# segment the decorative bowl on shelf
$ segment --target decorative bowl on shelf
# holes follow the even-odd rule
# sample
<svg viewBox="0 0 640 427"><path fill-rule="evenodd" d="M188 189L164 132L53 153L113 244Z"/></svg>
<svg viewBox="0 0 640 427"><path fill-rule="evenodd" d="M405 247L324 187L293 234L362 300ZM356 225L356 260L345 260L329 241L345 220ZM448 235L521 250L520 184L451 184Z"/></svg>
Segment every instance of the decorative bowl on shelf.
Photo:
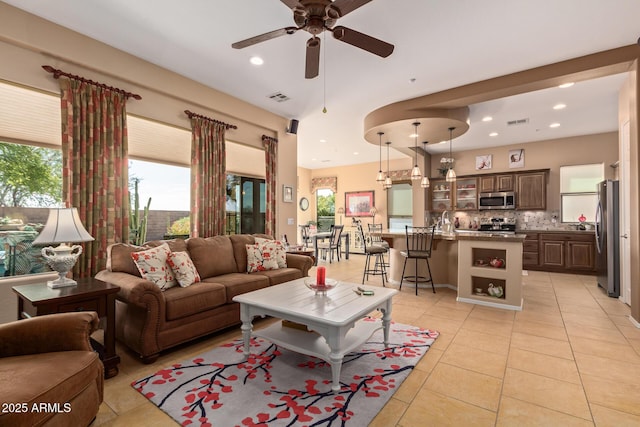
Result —
<svg viewBox="0 0 640 427"><path fill-rule="evenodd" d="M339 283L337 280L328 278L325 279L325 285L318 285L316 278L307 278L304 282L306 287L313 291L317 294L325 295L327 291L332 289L336 287Z"/></svg>

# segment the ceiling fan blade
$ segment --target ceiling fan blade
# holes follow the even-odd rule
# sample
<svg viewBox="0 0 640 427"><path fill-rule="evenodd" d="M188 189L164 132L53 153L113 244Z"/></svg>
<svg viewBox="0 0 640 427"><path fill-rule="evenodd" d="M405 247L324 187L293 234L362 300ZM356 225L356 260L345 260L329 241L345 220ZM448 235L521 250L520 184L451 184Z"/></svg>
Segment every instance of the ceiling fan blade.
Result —
<svg viewBox="0 0 640 427"><path fill-rule="evenodd" d="M364 5L368 3L373 0L336 0L328 7L337 11L340 17L342 17Z"/></svg>
<svg viewBox="0 0 640 427"><path fill-rule="evenodd" d="M320 49L320 39L316 37L312 37L307 41L306 58L305 79L311 79L317 77L319 73Z"/></svg>
<svg viewBox="0 0 640 427"><path fill-rule="evenodd" d="M388 57L394 51L394 45L387 43L383 41L351 29L341 26L337 26L332 30L334 38L377 55L384 58Z"/></svg>
<svg viewBox="0 0 640 427"><path fill-rule="evenodd" d="M262 42L278 37L288 34L293 34L299 29L296 27L286 27L246 39L232 44L232 48L236 49L240 49Z"/></svg>
<svg viewBox="0 0 640 427"><path fill-rule="evenodd" d="M304 6L297 0L281 0L281 2L285 4L288 7L293 10L297 8L304 9Z"/></svg>

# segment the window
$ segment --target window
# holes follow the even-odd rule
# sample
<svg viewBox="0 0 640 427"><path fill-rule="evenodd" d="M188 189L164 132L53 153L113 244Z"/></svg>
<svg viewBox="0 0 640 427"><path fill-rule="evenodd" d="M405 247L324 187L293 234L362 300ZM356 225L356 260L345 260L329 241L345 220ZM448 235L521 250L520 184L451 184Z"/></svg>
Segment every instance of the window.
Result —
<svg viewBox="0 0 640 427"><path fill-rule="evenodd" d="M395 183L388 191L387 197L388 213L388 226L389 230L400 231L405 231L405 225L412 225L413 210L412 195L412 186L408 183Z"/></svg>
<svg viewBox="0 0 640 427"><path fill-rule="evenodd" d="M560 167L560 186L561 208L561 222L593 222L595 219L595 212L597 204L597 184L604 179L604 163L592 164L565 166Z"/></svg>
<svg viewBox="0 0 640 427"><path fill-rule="evenodd" d="M316 194L317 208L317 229L319 232L331 230L331 225L335 224L335 193L329 189L318 189Z"/></svg>

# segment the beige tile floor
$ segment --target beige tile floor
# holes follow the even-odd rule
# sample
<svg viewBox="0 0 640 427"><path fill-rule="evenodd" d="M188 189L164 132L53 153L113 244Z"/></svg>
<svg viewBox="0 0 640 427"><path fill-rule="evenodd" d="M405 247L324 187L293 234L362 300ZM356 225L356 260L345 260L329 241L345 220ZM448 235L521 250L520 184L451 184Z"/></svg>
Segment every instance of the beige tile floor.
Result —
<svg viewBox="0 0 640 427"><path fill-rule="evenodd" d="M530 271L528 276L523 276L525 306L521 313L456 302L456 291L439 287L436 294L425 288L416 297L413 288L405 287L394 299L393 317L395 321L438 330L441 336L370 425L378 427L401 426L594 426L640 426L640 331L629 322L629 307L607 296L597 287L594 277ZM201 353L219 344L240 337L239 327L163 354L154 365L143 365L123 347L117 348L122 359L119 375L106 381L104 402L92 426L176 426L175 422L130 387L131 382L163 367ZM352 255L350 260L325 264L330 277L357 283L361 282L364 256ZM378 277L370 279L369 284L381 286ZM264 325L273 320L256 322Z"/></svg>

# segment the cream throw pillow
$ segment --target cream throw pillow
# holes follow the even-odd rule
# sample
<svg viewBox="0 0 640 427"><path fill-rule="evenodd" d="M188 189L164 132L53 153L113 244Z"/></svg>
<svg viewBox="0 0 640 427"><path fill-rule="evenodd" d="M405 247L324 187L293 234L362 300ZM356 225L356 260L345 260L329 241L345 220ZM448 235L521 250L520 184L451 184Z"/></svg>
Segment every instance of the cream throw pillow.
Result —
<svg viewBox="0 0 640 427"><path fill-rule="evenodd" d="M157 247L142 251L136 252L132 252L131 256L142 277L154 283L163 291L177 285L176 281L171 268L167 262L168 257L171 252L167 243Z"/></svg>
<svg viewBox="0 0 640 427"><path fill-rule="evenodd" d="M264 248L270 252L272 257L275 257L279 268L287 268L286 255L286 251L282 242L278 240L272 240L256 237L255 238L255 242L258 244L263 245Z"/></svg>
<svg viewBox="0 0 640 427"><path fill-rule="evenodd" d="M270 270L275 270L279 268L278 263L274 257L273 254L267 245L256 243L252 245L246 245L247 253L247 272L251 273L254 272Z"/></svg>
<svg viewBox="0 0 640 427"><path fill-rule="evenodd" d="M181 287L187 287L194 283L200 282L201 279L188 253L183 251L169 253L170 254L167 261L173 272L177 281Z"/></svg>

